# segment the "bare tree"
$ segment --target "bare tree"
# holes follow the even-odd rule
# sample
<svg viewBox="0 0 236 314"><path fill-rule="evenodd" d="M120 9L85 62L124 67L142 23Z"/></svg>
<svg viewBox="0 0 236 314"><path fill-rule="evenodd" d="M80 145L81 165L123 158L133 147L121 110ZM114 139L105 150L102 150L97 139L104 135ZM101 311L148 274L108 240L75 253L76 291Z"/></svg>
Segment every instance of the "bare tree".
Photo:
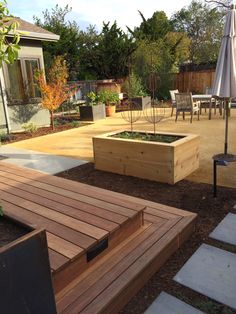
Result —
<svg viewBox="0 0 236 314"><path fill-rule="evenodd" d="M232 2L231 0L206 0L204 1L212 6L212 7L222 9L229 9Z"/></svg>

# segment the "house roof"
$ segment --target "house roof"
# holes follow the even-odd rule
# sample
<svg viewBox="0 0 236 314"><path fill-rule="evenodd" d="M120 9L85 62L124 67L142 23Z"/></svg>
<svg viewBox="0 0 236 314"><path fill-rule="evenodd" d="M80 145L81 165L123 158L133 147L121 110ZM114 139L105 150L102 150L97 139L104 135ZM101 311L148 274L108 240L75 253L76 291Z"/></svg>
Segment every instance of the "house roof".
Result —
<svg viewBox="0 0 236 314"><path fill-rule="evenodd" d="M21 38L32 39L44 41L58 41L60 37L60 36L53 33L38 26L28 22L18 17L14 17L9 23L10 23L13 21L19 22L18 23L19 25L18 30L23 32L25 33L21 34Z"/></svg>

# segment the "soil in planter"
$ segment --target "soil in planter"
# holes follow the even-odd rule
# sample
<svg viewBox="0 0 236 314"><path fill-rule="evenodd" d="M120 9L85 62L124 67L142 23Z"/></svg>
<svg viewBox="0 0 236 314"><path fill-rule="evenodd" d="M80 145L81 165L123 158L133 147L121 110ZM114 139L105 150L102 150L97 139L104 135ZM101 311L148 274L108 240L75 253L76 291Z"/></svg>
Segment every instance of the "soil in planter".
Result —
<svg viewBox="0 0 236 314"><path fill-rule="evenodd" d="M28 229L10 220L5 217L0 216L0 247L1 247L9 243L26 234L30 232Z"/></svg>
<svg viewBox="0 0 236 314"><path fill-rule="evenodd" d="M125 131L110 136L116 138L130 139L146 141L158 142L167 143L172 143L180 139L184 138L184 136L180 136L164 134L158 134L139 132L133 132Z"/></svg>

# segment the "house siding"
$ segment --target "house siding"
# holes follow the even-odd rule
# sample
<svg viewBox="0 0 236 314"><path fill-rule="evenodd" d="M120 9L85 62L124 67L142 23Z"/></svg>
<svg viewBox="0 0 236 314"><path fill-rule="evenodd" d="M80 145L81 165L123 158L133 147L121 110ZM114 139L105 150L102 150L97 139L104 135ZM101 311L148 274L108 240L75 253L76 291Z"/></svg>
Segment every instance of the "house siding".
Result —
<svg viewBox="0 0 236 314"><path fill-rule="evenodd" d="M19 105L8 105L8 111L10 126L10 131L19 131L23 130L21 124L31 122L39 126L46 126L50 125L50 116L48 110L42 108L40 104L21 104ZM32 40L22 39L20 43L21 48L19 52L19 58L38 58L40 63L41 68L44 69L43 51L41 42L36 40ZM1 104L0 102L0 114L2 118ZM2 124L0 123L0 129ZM3 118L5 121L4 115Z"/></svg>
<svg viewBox="0 0 236 314"><path fill-rule="evenodd" d="M6 129L6 122L4 109L3 104L2 97L0 97L0 133L2 129L3 130L5 131Z"/></svg>

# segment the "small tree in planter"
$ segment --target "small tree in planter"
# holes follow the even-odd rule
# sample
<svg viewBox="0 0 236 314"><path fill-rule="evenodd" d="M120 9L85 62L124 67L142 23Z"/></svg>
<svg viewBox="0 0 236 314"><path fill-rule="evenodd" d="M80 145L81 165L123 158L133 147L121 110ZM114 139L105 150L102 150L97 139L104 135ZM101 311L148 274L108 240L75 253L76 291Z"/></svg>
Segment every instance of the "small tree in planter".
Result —
<svg viewBox="0 0 236 314"><path fill-rule="evenodd" d="M128 98L139 105L141 110L143 110L145 106L151 99L147 94L143 86L140 78L133 73L131 73L128 78L127 78L123 84L122 89L123 92L127 94Z"/></svg>
<svg viewBox="0 0 236 314"><path fill-rule="evenodd" d="M59 108L61 104L67 100L70 96L69 89L67 85L68 72L68 68L65 61L62 56L57 56L54 60L53 64L49 71L48 76L48 84L46 81L44 73L40 71L36 73L36 77L42 96L42 106L49 110L51 119L51 126L54 130L54 111Z"/></svg>
<svg viewBox="0 0 236 314"><path fill-rule="evenodd" d="M117 102L118 104L119 98L119 94L115 92L107 90L106 90L98 92L98 96L100 101L105 104L106 108L106 116L112 116L115 112Z"/></svg>

